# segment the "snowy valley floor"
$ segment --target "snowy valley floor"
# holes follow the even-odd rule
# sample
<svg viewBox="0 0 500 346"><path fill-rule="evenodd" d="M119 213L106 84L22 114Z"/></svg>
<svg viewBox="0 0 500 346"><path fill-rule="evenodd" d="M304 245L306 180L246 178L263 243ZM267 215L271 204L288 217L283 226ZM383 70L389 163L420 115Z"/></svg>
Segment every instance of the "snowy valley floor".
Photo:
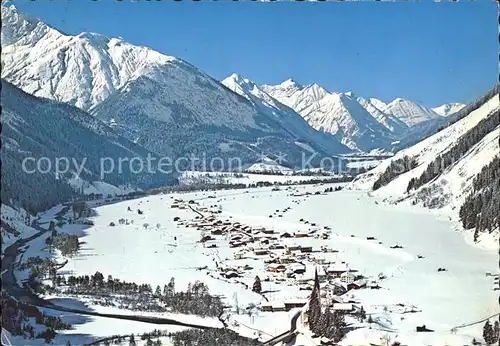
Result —
<svg viewBox="0 0 500 346"><path fill-rule="evenodd" d="M201 231L177 224L173 219L192 220L197 215L190 209L170 208L175 198L197 201L201 206L219 205L223 211L216 218L253 226L271 228L277 233L306 231L312 228L310 223L316 223L320 229L327 225L332 229L330 239L300 238L280 239L285 244L297 244L319 250L323 245L338 251L320 254L325 260L338 263L344 262L364 276L377 279L381 273L387 278L378 281L381 289L350 290L346 295L363 307L374 322L371 329L367 325L348 334L341 345L359 345L380 344L380 338L389 335L391 339L410 345L469 345L473 338L481 339L483 323L475 323L500 312L496 302L499 295L493 289L493 279L486 272L497 273L497 254L468 244L461 233L454 230L455 225L445 216L439 217L425 210L381 204L361 192L343 190L327 194L313 195L331 185L311 185L273 191L269 188L217 192L157 195L97 207L93 226L85 230L81 240L84 244L76 257L70 258L63 270L72 275L91 275L97 271L123 280L162 286L175 276L177 290L181 290L196 280L204 281L213 293L224 295L228 305L244 307L251 303L261 305L262 297L243 286L239 281L252 286L256 274L262 279L262 288L270 301L307 298L311 291L301 291L292 279L276 280L277 275L266 272L265 256L250 256L237 260L233 256L243 248L230 248L228 236L214 236L217 248L206 248L200 243ZM231 315L232 327L243 335L266 340L289 329L292 312L260 312L251 316L232 311ZM70 333L101 337L117 334L142 333L157 329L158 325L93 317L77 318L73 316L62 316L77 322ZM221 280L215 265L232 267L251 266L240 278ZM92 309L102 312L140 314L107 307L88 305ZM61 231L80 234L82 230L76 225L66 225ZM415 333L415 326L425 325L436 332L430 333ZM130 225L118 225L120 217L135 221ZM307 264L306 275L310 275L315 266ZM207 324L218 325L217 319L205 319ZM410 306L421 312L406 313ZM183 316L186 320L201 319L195 316ZM179 326L162 328L177 332ZM291 196L295 195L311 192L310 196ZM135 211L140 208L144 212L141 216ZM396 244L403 247L399 249L390 248ZM447 268L445 272L438 272L437 268ZM306 225L300 219L310 221ZM145 230L144 223L151 225Z"/></svg>

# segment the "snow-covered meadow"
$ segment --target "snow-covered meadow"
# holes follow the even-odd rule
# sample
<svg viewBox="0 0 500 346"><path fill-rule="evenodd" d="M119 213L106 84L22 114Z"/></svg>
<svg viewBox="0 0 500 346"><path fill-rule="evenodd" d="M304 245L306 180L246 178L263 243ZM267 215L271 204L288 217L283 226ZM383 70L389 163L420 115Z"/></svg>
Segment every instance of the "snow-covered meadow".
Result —
<svg viewBox="0 0 500 346"><path fill-rule="evenodd" d="M163 286L174 276L179 290L196 280L204 281L213 293L225 295L228 305L244 307L251 303L260 305L262 297L233 280L223 280L215 274L216 263L233 266L249 264L254 269L238 280L251 286L255 275L266 277L264 261L257 259L234 260L232 255L240 249L229 247L226 236L215 237L217 248L206 248L200 243L201 231L178 225L173 218L193 219L196 215L191 209L170 208L174 199L194 200L201 205L219 205L223 212L217 217L254 226L264 226L280 233L307 230L310 226L298 221L302 218L321 227L330 226L333 234L328 240L309 238L282 240L312 246L316 250L325 245L338 251L324 256L333 261L343 261L367 277L376 277L382 272L387 278L380 282L381 290L364 289L351 291L347 294L360 303L376 322L372 329L364 328L350 333L346 340L358 342L361 335L374 337L383 332L413 338L416 326L425 324L436 332L425 335L425 343L439 344L445 341L449 344L462 345L464 341L481 338L482 323L461 329L461 325L475 322L499 312L496 302L498 295L493 289L493 278L484 274L497 272L495 252L483 250L467 243L455 224L447 218L416 207L385 205L360 192L344 190L324 195L313 195L317 191L323 191L328 185L295 186L295 194L310 192L310 196L292 196L289 190L273 191L269 188L198 193L156 195L97 207L93 226L87 229L81 240L84 244L78 256L70 259L65 269L73 275L92 274L97 271L124 280ZM251 316L244 314L237 315L233 312L231 320L240 322L238 329L245 335L254 336L259 330L264 340L267 335L276 335L287 330L292 312L260 312ZM282 283L263 281L263 290L273 290L267 297L272 301L307 297L309 293L286 281ZM101 336L116 334L121 330L95 323L76 325L75 331ZM133 225L109 226L121 218L135 220ZM398 304L416 307L421 312L405 313ZM277 209L281 210L291 208L280 217L269 218ZM136 323L138 333L144 331L144 324ZM390 248L396 244L402 245L401 249ZM136 209L140 209L145 213L138 215ZM127 328L128 332L134 332L134 328ZM198 269L208 266L208 271ZM448 271L437 272L442 267ZM376 241L366 239L375 236ZM146 230L144 222L150 225Z"/></svg>

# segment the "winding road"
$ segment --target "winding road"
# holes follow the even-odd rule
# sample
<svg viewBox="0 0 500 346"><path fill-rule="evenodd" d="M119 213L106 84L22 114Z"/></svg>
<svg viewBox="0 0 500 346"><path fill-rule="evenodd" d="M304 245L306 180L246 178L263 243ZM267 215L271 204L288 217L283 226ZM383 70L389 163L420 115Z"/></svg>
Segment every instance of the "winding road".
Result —
<svg viewBox="0 0 500 346"><path fill-rule="evenodd" d="M270 346L275 345L281 342L289 342L295 337L295 333L297 326L297 321L302 311L298 310L293 316L291 320L291 323L290 330L278 335L267 341L262 344L265 346Z"/></svg>

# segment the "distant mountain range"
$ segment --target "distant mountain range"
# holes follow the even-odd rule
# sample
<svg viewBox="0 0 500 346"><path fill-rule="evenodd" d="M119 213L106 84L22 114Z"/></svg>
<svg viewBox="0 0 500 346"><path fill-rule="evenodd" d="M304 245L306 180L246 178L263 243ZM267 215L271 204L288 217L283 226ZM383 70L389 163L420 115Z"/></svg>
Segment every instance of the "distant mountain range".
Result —
<svg viewBox="0 0 500 346"><path fill-rule="evenodd" d="M263 85L262 89L273 97L296 111L314 128L337 137L344 144L353 150L358 150L366 152L374 149L387 148L395 141L401 138L402 134L414 125L425 122L439 121L442 116L450 115L460 109L460 104L444 105L437 108L442 114L411 101L399 98L387 104L380 100L375 98L366 99L351 92L343 93L329 91L317 84L303 86L290 79L278 85Z"/></svg>
<svg viewBox="0 0 500 346"><path fill-rule="evenodd" d="M463 105L451 104L430 109L409 100L397 99L387 104L375 98L364 98L349 92L345 93L331 92L317 84L302 86L290 79L278 85L258 85L247 79L235 74L220 82L183 60L157 52L147 47L136 46L118 38L111 38L95 33L82 33L76 36L68 35L37 19L19 12L14 6L2 7L2 78L30 94L70 104L98 118L114 129L117 134L157 154L178 157L191 154L207 156L207 160L216 157L227 159L237 156L246 162L256 162L264 156L274 159L280 152L287 156L284 165L296 166L301 162L304 154L319 153L318 157L346 154L391 151L409 133L419 140L421 131L410 131L414 126L424 123L439 123L440 119L457 111Z"/></svg>

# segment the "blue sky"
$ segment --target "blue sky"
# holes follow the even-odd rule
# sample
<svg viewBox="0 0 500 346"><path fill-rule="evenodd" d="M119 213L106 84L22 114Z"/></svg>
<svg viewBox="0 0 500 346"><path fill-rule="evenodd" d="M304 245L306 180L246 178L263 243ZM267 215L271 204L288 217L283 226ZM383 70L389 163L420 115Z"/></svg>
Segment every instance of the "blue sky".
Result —
<svg viewBox="0 0 500 346"><path fill-rule="evenodd" d="M132 43L147 46L164 53L179 57L192 63L215 78L222 79L234 71L260 84L277 84L290 77L303 84L317 82L332 91L351 91L367 97L377 97L387 102L401 96L432 106L454 101L469 102L494 85L498 75L497 7L493 1L448 3L420 2L377 3L373 2L341 3L312 3L284 2L266 3L169 1L133 2L67 0L50 2L40 0L31 2L14 2L20 10L35 16L70 34L77 34L83 31L97 32L110 36L119 36Z"/></svg>

